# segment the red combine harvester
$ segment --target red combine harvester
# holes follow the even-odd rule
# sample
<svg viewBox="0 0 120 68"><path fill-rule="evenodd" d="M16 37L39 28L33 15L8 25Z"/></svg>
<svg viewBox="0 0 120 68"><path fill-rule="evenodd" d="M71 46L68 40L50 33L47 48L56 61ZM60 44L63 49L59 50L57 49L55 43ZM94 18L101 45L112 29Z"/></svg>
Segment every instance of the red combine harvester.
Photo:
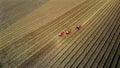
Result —
<svg viewBox="0 0 120 68"><path fill-rule="evenodd" d="M69 35L71 32L71 30L67 30L69 31L66 31L66 35Z"/></svg>
<svg viewBox="0 0 120 68"><path fill-rule="evenodd" d="M62 33L59 33L58 37L59 35L60 37L64 35L64 32L60 32Z"/></svg>
<svg viewBox="0 0 120 68"><path fill-rule="evenodd" d="M81 25L79 25L75 27L77 28L76 29L80 30L79 29L83 26Z"/></svg>

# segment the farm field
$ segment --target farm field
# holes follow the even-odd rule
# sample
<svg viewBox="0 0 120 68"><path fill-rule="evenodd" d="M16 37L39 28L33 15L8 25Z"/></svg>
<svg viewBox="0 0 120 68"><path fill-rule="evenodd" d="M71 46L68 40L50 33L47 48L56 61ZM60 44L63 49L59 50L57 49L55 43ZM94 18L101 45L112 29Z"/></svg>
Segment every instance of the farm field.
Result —
<svg viewBox="0 0 120 68"><path fill-rule="evenodd" d="M120 5L120 1L118 0L18 0L12 0L8 1L2 0L0 2L0 68L119 68L120 66ZM59 36L60 32L61 33L63 34ZM77 28L76 29L77 26L81 26ZM65 32L68 31L68 33Z"/></svg>

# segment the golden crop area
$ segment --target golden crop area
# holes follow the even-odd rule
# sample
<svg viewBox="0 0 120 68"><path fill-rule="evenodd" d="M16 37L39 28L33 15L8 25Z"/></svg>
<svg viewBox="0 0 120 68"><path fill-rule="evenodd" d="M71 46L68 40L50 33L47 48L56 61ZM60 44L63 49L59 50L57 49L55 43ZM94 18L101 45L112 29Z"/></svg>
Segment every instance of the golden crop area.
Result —
<svg viewBox="0 0 120 68"><path fill-rule="evenodd" d="M120 0L0 0L0 68L120 68Z"/></svg>

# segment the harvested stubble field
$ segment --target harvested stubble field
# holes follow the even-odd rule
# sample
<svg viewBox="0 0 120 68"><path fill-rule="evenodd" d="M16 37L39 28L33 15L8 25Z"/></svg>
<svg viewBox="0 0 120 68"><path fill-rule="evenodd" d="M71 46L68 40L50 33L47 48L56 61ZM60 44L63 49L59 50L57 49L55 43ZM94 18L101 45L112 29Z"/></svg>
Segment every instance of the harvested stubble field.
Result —
<svg viewBox="0 0 120 68"><path fill-rule="evenodd" d="M119 68L120 66L120 1L118 0L12 0L8 1L4 0L0 0L0 68ZM63 31L67 31L68 30L72 30L70 35L65 35L61 37L58 36L59 33ZM79 31L75 29L77 25L82 25L82 26Z"/></svg>

